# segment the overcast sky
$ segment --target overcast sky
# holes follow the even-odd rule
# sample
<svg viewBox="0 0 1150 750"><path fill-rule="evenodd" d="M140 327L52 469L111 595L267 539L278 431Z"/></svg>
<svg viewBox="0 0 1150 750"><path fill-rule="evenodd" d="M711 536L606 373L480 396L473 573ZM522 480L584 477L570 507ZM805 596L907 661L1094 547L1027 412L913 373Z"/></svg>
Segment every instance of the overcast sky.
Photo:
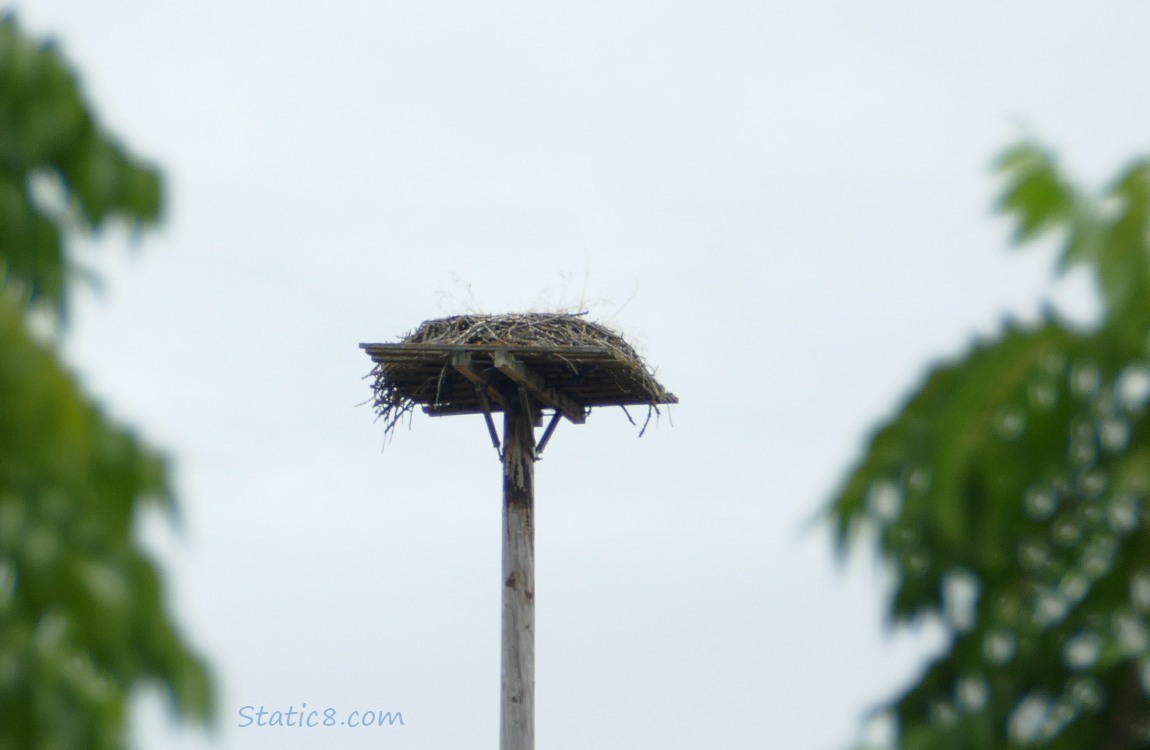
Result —
<svg viewBox="0 0 1150 750"><path fill-rule="evenodd" d="M839 569L824 531L805 529L859 453L869 429L892 411L933 360L960 354L977 335L993 334L1005 316L1032 318L1045 298L1088 318L1091 288L1079 278L1052 286L1048 253L1008 254L1005 225L991 216L993 154L1028 133L1058 149L1074 173L1095 185L1149 145L1150 6L1140 2L654 2L493 2L37 0L15 4L27 30L57 36L106 124L167 174L170 205L163 227L127 253L118 234L86 255L105 273L107 295L82 294L67 342L68 358L109 408L175 457L183 517L179 532L155 517L140 526L164 562L176 617L219 675L221 723L214 740L166 728L162 701L146 696L134 718L141 748L456 748L498 745L500 470L480 417L416 418L387 445L368 405L370 363L358 343L394 340L426 319L461 312L585 308L633 341L682 403L641 439L619 410L595 411L585 426L561 425L537 469L537 735L539 748L769 748L843 750L857 733L865 710L909 682L936 635L884 636L880 578L865 554ZM240 728L242 706L284 710L308 708L403 711L403 728L299 730Z"/></svg>

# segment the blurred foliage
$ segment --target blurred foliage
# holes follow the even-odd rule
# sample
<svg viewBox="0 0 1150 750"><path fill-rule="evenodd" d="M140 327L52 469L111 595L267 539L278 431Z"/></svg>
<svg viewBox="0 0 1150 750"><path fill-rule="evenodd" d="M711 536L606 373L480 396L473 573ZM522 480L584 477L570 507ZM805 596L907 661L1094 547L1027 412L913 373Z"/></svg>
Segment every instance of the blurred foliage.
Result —
<svg viewBox="0 0 1150 750"><path fill-rule="evenodd" d="M76 79L53 45L28 40L10 15L0 20L0 749L125 748L126 708L132 689L153 683L167 689L184 719L206 720L211 714L211 688L205 668L182 641L166 613L158 572L133 539L133 516L149 501L171 510L172 498L164 460L96 407L62 366L50 334L62 324L68 287L77 272L68 262L66 238L95 231L113 219L140 227L159 217L161 189L157 170L132 157L99 127L79 92Z"/></svg>
<svg viewBox="0 0 1150 750"><path fill-rule="evenodd" d="M946 625L950 644L891 705L902 750L1033 748L1110 750L1150 747L1150 306L1150 163L1135 162L1097 196L1072 186L1049 153L1029 142L1008 150L997 164L1006 185L998 207L1014 221L1017 244L1054 234L1060 241L1060 269L1081 265L1095 272L1104 307L1103 320L1092 330L1078 330L1051 311L1036 325L1011 325L958 360L935 368L893 419L878 429L830 508L840 553L864 539L875 539L895 578L888 611L894 625L933 616Z"/></svg>

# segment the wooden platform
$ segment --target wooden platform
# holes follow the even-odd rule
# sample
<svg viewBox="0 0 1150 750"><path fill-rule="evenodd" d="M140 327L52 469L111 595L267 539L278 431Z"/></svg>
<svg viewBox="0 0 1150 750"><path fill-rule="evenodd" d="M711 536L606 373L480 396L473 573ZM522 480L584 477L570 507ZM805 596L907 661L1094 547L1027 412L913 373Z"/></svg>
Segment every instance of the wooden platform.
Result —
<svg viewBox="0 0 1150 750"><path fill-rule="evenodd" d="M679 399L653 380L643 369L642 363L628 360L607 346L530 346L467 344L367 343L359 345L382 368L376 376L385 378L400 395L423 406L424 411L433 415L481 413L504 410L506 398L514 398L522 387L541 405L555 410L574 423L582 423L590 407L673 404Z"/></svg>

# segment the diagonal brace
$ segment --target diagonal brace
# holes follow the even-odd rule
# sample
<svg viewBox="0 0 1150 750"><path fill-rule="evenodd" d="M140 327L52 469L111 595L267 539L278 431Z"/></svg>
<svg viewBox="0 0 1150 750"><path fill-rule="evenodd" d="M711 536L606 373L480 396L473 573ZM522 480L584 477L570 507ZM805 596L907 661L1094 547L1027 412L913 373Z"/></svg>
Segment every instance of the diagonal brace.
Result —
<svg viewBox="0 0 1150 750"><path fill-rule="evenodd" d="M501 406L505 408L504 397L498 390L490 386L486 379L475 370L471 363L471 355L467 352L455 352L452 357L452 367L474 384L477 398L482 408L486 424L493 445L502 459L503 453L499 437L494 424L489 400L494 400Z"/></svg>
<svg viewBox="0 0 1150 750"><path fill-rule="evenodd" d="M505 410L506 406L503 394L489 383L489 379L476 370L472 363L470 352L457 352L452 355L451 363L454 369L479 388L482 388L489 400L497 404L500 408Z"/></svg>
<svg viewBox="0 0 1150 750"><path fill-rule="evenodd" d="M584 408L572 398L546 384L541 376L527 367L510 353L505 351L494 351L493 356L494 365L499 371L519 385L540 403L554 408L573 423L580 424L585 423Z"/></svg>
<svg viewBox="0 0 1150 750"><path fill-rule="evenodd" d="M555 411L536 447L534 452L536 460L540 459L543 451L551 438L554 431L563 415L560 411Z"/></svg>

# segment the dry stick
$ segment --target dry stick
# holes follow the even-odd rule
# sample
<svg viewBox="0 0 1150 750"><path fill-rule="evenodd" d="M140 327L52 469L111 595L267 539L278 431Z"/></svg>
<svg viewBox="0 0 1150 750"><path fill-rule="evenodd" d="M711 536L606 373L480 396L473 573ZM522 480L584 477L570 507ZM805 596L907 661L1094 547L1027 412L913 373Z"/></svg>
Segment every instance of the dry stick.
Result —
<svg viewBox="0 0 1150 750"><path fill-rule="evenodd" d="M648 411L646 419L639 433L638 437L642 437L646 430L650 422L652 417L652 413L658 414L659 412L658 408L648 405Z"/></svg>
<svg viewBox="0 0 1150 750"><path fill-rule="evenodd" d="M620 404L620 408L623 410L625 415L629 421L633 426L637 426L636 422L631 416L625 405Z"/></svg>

